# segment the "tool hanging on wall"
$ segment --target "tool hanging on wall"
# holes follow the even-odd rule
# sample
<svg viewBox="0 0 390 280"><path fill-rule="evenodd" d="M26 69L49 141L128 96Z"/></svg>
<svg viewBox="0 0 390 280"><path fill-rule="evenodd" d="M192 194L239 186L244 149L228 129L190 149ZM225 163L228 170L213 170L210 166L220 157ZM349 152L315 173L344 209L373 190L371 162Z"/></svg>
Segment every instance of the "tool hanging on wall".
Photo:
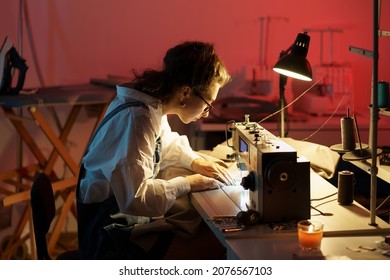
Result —
<svg viewBox="0 0 390 280"><path fill-rule="evenodd" d="M252 65L246 72L246 80L250 83L249 94L254 95L260 95L265 96L269 95L272 91L272 76L273 72L272 67L269 66L267 62L267 56L269 33L269 28L271 20L279 20L288 21L288 18L282 17L261 16L259 19L260 24L259 41L259 61L258 65Z"/></svg>
<svg viewBox="0 0 390 280"><path fill-rule="evenodd" d="M6 37L1 47L0 52L0 95L17 95L23 87L26 73L28 68L26 65L25 60L20 56L11 42L8 37ZM13 78L16 74L18 75L16 84L14 87L12 82Z"/></svg>

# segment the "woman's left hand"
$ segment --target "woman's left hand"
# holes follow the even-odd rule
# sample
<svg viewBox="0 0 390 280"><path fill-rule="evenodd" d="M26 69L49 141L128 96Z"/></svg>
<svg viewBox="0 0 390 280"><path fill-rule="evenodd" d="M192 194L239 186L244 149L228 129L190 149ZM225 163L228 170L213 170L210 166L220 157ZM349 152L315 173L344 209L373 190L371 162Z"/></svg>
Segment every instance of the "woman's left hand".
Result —
<svg viewBox="0 0 390 280"><path fill-rule="evenodd" d="M196 173L216 179L227 185L234 185L234 181L229 174L228 170L227 169L227 165L223 162L210 162L205 160L201 158L197 158L199 159L195 159L192 163L192 170Z"/></svg>

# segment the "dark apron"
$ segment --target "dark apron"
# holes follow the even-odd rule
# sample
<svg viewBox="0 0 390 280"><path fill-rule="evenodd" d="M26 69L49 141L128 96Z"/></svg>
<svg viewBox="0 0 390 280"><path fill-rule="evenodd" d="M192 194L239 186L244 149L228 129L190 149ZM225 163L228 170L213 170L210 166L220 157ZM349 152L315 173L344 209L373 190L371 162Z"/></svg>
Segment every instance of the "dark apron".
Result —
<svg viewBox="0 0 390 280"><path fill-rule="evenodd" d="M80 181L85 175L85 169L82 163L80 170L76 191L79 253L81 259L161 259L164 255L171 242L174 234L168 231L162 232L158 235L157 239L151 249L147 251L130 240L131 233L135 224L139 224L140 220L146 218L128 215L120 213L118 205L114 195L102 202L85 204L79 199L80 185ZM96 130L90 142L91 143L99 130L110 118L123 109L134 106L147 108L145 104L133 101L122 104L116 108L106 116ZM158 163L161 157L161 142L158 137L154 157L155 165L155 169L158 170ZM88 152L88 146L85 154Z"/></svg>

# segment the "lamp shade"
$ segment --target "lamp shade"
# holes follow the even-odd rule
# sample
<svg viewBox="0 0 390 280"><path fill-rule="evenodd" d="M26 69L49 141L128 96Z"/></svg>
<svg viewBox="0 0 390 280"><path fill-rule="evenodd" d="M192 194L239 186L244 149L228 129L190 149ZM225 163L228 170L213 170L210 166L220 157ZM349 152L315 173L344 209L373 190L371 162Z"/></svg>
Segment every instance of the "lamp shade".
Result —
<svg viewBox="0 0 390 280"><path fill-rule="evenodd" d="M308 81L312 81L312 70L310 64L306 58L308 50L310 39L306 32L304 33L299 33L294 43L291 47L291 52L286 52L282 53L281 57L278 61L273 68L274 71L283 75L291 77L297 79Z"/></svg>

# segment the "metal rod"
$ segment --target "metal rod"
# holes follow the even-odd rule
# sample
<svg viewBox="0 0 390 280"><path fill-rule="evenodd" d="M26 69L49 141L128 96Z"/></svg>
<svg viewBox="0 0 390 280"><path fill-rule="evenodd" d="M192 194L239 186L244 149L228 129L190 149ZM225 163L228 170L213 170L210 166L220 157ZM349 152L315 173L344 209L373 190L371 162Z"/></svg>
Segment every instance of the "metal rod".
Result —
<svg viewBox="0 0 390 280"><path fill-rule="evenodd" d="M376 214L377 192L377 175L378 171L377 164L377 133L378 111L377 97L378 95L378 42L379 18L378 9L379 5L378 0L373 0L373 53L372 60L373 58L372 81L372 95L371 118L370 120L371 124L370 136L371 144L372 159L371 168L371 179L370 202L370 225L376 225Z"/></svg>
<svg viewBox="0 0 390 280"><path fill-rule="evenodd" d="M259 18L260 22L260 31L259 38L260 36L259 47L259 65L263 65L264 62L263 57L264 57L263 53L263 49L264 41L263 43L264 37L263 33L264 31L264 17L261 17Z"/></svg>
<svg viewBox="0 0 390 280"><path fill-rule="evenodd" d="M269 33L270 17L267 16L265 19L265 27L264 32L265 30L264 43L263 61L263 65L266 65L267 67L267 55L268 41Z"/></svg>
<svg viewBox="0 0 390 280"><path fill-rule="evenodd" d="M287 82L287 76L280 74L279 77L279 107L280 111L279 120L279 136L282 138L286 137L285 121L287 112L285 111L286 107L285 90L285 86Z"/></svg>
<svg viewBox="0 0 390 280"><path fill-rule="evenodd" d="M19 2L18 31L18 51L21 57L23 56L23 18L24 0L20 0ZM17 156L16 154L17 160L17 166L20 171L23 166L23 144L22 137L18 135L17 140L17 147L18 145L17 152ZM22 119L23 115L23 109L22 107L18 109L17 108L18 114ZM20 182L22 181L22 177L20 176L19 175L18 180Z"/></svg>

